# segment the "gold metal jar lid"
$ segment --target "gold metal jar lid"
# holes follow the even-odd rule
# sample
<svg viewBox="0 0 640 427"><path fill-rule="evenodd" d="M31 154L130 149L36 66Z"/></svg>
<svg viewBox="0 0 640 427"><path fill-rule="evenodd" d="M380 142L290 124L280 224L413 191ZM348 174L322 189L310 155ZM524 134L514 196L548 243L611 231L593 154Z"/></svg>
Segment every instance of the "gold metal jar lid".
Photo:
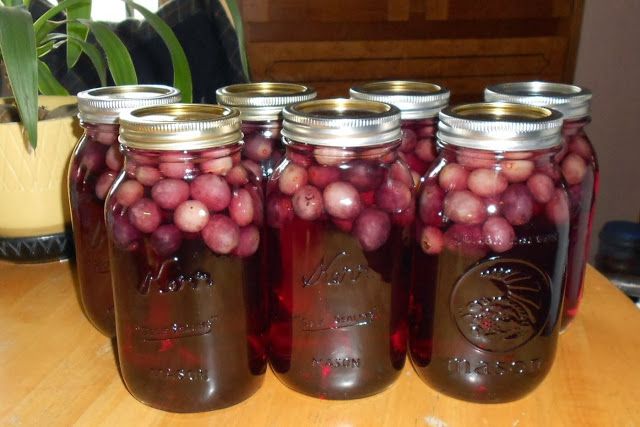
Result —
<svg viewBox="0 0 640 427"><path fill-rule="evenodd" d="M240 114L237 109L218 105L198 104L173 104L169 105L160 105L136 109L123 113L120 118L120 142L127 147L148 150L171 151L200 150L239 142L242 138Z"/></svg>
<svg viewBox="0 0 640 427"><path fill-rule="evenodd" d="M521 103L556 109L564 115L565 120L573 120L588 116L590 115L590 103L592 96L591 91L585 88L574 85L559 83L536 81L525 82L503 83L490 86L485 89L485 100L489 102L499 101L506 102Z"/></svg>
<svg viewBox="0 0 640 427"><path fill-rule="evenodd" d="M406 120L436 117L440 111L448 105L451 91L438 85L431 83L416 81L410 81L394 80L392 81L382 81L370 82L350 88L350 94L351 98L388 103L394 105L400 109L402 119Z"/></svg>
<svg viewBox="0 0 640 427"><path fill-rule="evenodd" d="M130 109L153 105L174 103L181 101L181 94L179 90L170 86L158 85L127 85L123 86L111 86L91 89L77 93L80 120L91 123L110 124L118 123L119 114Z"/></svg>
<svg viewBox="0 0 640 427"><path fill-rule="evenodd" d="M337 147L360 147L378 145L400 140L401 136L400 121L400 112L398 108L392 105L378 102L350 99L323 99L304 102L285 107L283 113L284 117L282 135L290 140L308 144Z"/></svg>
<svg viewBox="0 0 640 427"><path fill-rule="evenodd" d="M445 145L449 144L462 147L494 151L498 152L507 151L527 151L551 148L561 144L561 130L563 119L562 114L556 110L524 104L495 102L493 103L482 103L466 104L447 108L440 112L437 136L440 144Z"/></svg>
<svg viewBox="0 0 640 427"><path fill-rule="evenodd" d="M313 99L318 95L312 87L297 84L272 82L257 82L236 84L220 88L216 91L217 102L223 105L234 107L239 109L241 113L241 119L245 121L257 121L280 120L282 111L285 106Z"/></svg>

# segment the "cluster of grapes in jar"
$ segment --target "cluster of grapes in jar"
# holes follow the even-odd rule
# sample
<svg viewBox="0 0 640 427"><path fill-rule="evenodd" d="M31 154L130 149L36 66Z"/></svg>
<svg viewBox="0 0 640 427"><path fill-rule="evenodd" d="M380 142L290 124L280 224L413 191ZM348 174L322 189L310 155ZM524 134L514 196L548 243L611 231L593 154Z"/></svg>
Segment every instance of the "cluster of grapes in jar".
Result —
<svg viewBox="0 0 640 427"><path fill-rule="evenodd" d="M251 166L253 170L263 169L264 175L269 175L268 171L281 159L283 150L280 145L280 125L258 122L242 122L242 129L245 143L242 150L243 157Z"/></svg>
<svg viewBox="0 0 640 427"><path fill-rule="evenodd" d="M565 142L562 149L556 157L556 161L560 164L562 174L568 186L568 190L572 216L578 214L580 210L580 205L583 198L583 186L588 175L589 170L592 166L594 162L594 154L591 145L582 129L583 124L579 122L565 122L563 129L563 135Z"/></svg>
<svg viewBox="0 0 640 427"><path fill-rule="evenodd" d="M98 200L104 201L111 186L115 180L123 165L123 158L119 150L119 146L117 140L118 136L117 128L107 132L90 130L88 133L88 139L86 143L78 154L78 173L82 173L81 171L94 176L98 176L93 190Z"/></svg>
<svg viewBox="0 0 640 427"><path fill-rule="evenodd" d="M131 160L125 167L125 178L117 184L109 200L113 215L113 239L119 248L125 250L136 250L142 237L147 238L153 251L160 257L166 257L174 253L181 247L183 240L200 238L215 254L248 257L257 251L260 241L260 228L263 222L263 202L259 184L260 171L252 170L253 165L241 160L239 151L226 148L217 148L185 154L179 152L138 152L130 148L127 155Z"/></svg>
<svg viewBox="0 0 640 427"><path fill-rule="evenodd" d="M437 122L435 118L426 118L428 119L410 120L402 120L402 139L399 148L399 157L406 162L410 168L413 179L416 185L419 183L420 177L424 175L437 155L435 135L437 128Z"/></svg>
<svg viewBox="0 0 640 427"><path fill-rule="evenodd" d="M393 226L408 226L413 223L415 216L414 184L410 171L403 162L399 160L392 144L384 147L352 150L328 147L315 147L296 144L296 148L290 148L287 153L287 160L280 164L269 182L267 201L267 222L270 227L281 228L296 217L306 221L331 221L336 228L355 237L365 251L375 251L385 244Z"/></svg>
<svg viewBox="0 0 640 427"><path fill-rule="evenodd" d="M549 154L522 152L507 153L502 160L497 161L492 153L482 153L477 150L459 149L457 153L428 177L423 184L418 202L417 240L423 252L432 255L438 254L445 249L474 257L483 257L489 250L495 253L503 253L512 249L517 240L517 227L524 226L539 218L551 224L567 224L569 220L568 198L560 183L559 173L549 158Z"/></svg>

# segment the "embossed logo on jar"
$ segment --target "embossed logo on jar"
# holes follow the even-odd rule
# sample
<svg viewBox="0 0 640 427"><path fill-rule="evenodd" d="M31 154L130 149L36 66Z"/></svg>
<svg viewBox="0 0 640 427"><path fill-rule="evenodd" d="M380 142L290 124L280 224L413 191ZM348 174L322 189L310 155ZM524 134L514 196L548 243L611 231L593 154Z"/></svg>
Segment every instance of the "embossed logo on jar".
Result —
<svg viewBox="0 0 640 427"><path fill-rule="evenodd" d="M212 277L208 272L197 271L191 274L181 273L176 272L179 262L178 258L174 257L164 261L158 267L156 272L149 271L138 287L139 293L145 295L154 290L161 294L166 293L175 293L187 288L195 290L202 288L211 288L214 284Z"/></svg>
<svg viewBox="0 0 640 427"><path fill-rule="evenodd" d="M525 261L513 259L493 259L475 266L465 273L455 285L451 296L450 309L460 331L469 342L481 349L494 352L510 351L524 344L539 334L548 319L550 300L550 281L549 276L535 266Z"/></svg>
<svg viewBox="0 0 640 427"><path fill-rule="evenodd" d="M302 283L304 288L316 285L317 284L324 283L330 286L336 286L346 284L354 284L367 275L369 269L366 264L350 264L348 252L343 251L326 261L324 256L320 263L309 276L302 276Z"/></svg>

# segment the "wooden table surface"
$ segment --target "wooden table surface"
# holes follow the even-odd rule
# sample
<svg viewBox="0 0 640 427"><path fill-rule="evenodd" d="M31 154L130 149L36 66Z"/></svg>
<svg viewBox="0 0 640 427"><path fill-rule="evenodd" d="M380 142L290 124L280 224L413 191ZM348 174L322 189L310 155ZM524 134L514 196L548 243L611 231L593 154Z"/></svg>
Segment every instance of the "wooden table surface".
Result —
<svg viewBox="0 0 640 427"><path fill-rule="evenodd" d="M268 371L264 386L250 399L233 407L213 412L194 414L175 414L159 411L141 404L128 393L118 374L111 342L95 330L83 316L76 297L73 266L66 262L36 265L22 265L0 262L0 426L135 425L296 426L405 426L447 427L462 426L640 426L640 313L629 300L594 269L589 267L584 301L580 315L561 338L554 368L539 388L522 400L508 404L482 405L458 401L435 392L421 382L408 364L400 378L390 389L373 397L352 401L323 401L297 394L281 384Z"/></svg>

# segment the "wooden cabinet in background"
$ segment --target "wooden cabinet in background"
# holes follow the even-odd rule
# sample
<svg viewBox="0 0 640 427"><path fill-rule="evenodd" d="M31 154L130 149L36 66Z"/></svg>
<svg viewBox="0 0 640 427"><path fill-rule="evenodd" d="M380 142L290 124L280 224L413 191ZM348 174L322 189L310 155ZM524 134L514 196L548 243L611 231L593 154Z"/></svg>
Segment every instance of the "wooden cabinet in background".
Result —
<svg viewBox="0 0 640 427"><path fill-rule="evenodd" d="M485 85L500 82L536 79L570 82L573 78L584 0L240 0L253 81L275 81L304 82L315 86L321 97L346 96L349 87L354 83L378 79L419 79L440 83L451 89L454 102L478 100Z"/></svg>

